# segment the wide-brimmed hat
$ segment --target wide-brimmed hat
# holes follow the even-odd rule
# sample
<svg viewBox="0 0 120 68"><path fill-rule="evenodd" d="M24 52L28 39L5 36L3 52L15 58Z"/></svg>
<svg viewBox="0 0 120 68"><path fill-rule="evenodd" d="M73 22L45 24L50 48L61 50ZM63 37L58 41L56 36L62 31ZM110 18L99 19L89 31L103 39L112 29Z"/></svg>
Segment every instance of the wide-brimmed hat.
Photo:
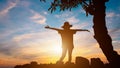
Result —
<svg viewBox="0 0 120 68"><path fill-rule="evenodd" d="M68 27L72 27L73 26L68 23L70 22L64 22L64 26L63 24L62 28Z"/></svg>

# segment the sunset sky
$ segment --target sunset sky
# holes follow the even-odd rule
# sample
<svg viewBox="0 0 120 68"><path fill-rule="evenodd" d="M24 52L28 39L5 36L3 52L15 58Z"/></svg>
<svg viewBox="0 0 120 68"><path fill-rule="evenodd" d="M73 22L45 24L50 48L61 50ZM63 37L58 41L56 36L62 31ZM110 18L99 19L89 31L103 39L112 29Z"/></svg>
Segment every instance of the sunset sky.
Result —
<svg viewBox="0 0 120 68"><path fill-rule="evenodd" d="M77 8L72 9L72 11L69 11L59 12L59 10L56 11L51 14L49 10L48 12L48 9L52 0L47 0L47 2L46 3L42 3L38 0L0 0L0 67L5 66L13 66L19 64L23 64L28 63L32 61L36 61L39 63L54 63L58 60L61 55L61 38L57 31L45 29L44 27L47 25L51 26L52 27L61 28L61 27L65 21L71 22L69 23L73 25L72 29L73 28L78 29L86 29L90 30L90 34L89 32L77 32L74 36L74 47L72 63L73 61L74 63L76 55L77 56L81 56L89 59L94 57L94 58L98 57L101 58L102 61L107 62L107 61L100 48L93 36L94 36L93 27L92 29L93 24L92 22L93 16L89 15L87 18L84 11L80 6ZM117 51L120 55L120 0L114 1L116 0L110 0L110 1L106 3L106 20L109 33L111 37L112 37L114 50L118 50ZM67 55L65 59L64 61L68 60L67 59Z"/></svg>

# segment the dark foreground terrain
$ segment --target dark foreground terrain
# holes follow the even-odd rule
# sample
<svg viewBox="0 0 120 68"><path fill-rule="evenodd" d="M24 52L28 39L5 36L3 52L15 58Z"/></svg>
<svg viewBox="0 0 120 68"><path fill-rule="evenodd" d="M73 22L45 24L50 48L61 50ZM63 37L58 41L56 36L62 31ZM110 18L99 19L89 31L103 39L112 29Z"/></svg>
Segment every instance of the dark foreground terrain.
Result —
<svg viewBox="0 0 120 68"><path fill-rule="evenodd" d="M90 62L88 59L87 59L83 57L76 57L75 63L61 63L51 64L53 63L49 64L38 64L38 63L34 61L29 64L19 65L17 65L13 68L120 68L119 65L120 67L120 63L116 64L112 64L108 63L104 64L100 59L101 58L91 58Z"/></svg>

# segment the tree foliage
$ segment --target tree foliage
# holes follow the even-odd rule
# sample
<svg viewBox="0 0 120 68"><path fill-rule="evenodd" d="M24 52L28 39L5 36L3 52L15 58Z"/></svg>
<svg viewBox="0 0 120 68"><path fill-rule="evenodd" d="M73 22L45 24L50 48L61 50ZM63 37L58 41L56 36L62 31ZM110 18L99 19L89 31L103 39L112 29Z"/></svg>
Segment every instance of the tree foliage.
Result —
<svg viewBox="0 0 120 68"><path fill-rule="evenodd" d="M51 5L48 10L52 12L50 13L54 12L58 7L60 10L61 11L70 10L70 12L72 8L75 8L79 6L80 4L85 11L86 11L86 15L88 15L88 13L93 14L94 10L94 6L93 5L92 0L53 0L53 2L51 2ZM45 0L39 0L45 2L47 1Z"/></svg>
<svg viewBox="0 0 120 68"><path fill-rule="evenodd" d="M56 11L57 7L60 11L70 10L70 12L72 8L75 8L79 6L80 4L82 7L86 12L86 16L88 16L88 12L90 15L94 15L95 6L94 5L92 1L94 0L53 0L51 3L51 5L48 10L52 12L51 13L55 11ZM103 1L106 2L110 0L101 0L99 1ZM42 2L46 2L46 0L39 0Z"/></svg>

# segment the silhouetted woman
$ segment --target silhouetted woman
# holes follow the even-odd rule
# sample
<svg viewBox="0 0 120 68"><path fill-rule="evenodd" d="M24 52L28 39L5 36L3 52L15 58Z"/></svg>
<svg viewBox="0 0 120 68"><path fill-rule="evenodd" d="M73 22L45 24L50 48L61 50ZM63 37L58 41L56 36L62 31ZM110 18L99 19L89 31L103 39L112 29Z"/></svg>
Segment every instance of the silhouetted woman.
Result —
<svg viewBox="0 0 120 68"><path fill-rule="evenodd" d="M78 31L86 31L90 32L88 30L84 29L69 29L73 26L68 23L70 22L65 22L63 26L62 27L63 29L54 28L47 26L44 28L52 29L58 31L58 32L61 36L62 42L62 55L59 61L58 62L58 63L62 62L66 55L66 54L68 50L68 62L66 63L71 63L72 56L72 52L74 47L73 42L73 34L74 34Z"/></svg>

